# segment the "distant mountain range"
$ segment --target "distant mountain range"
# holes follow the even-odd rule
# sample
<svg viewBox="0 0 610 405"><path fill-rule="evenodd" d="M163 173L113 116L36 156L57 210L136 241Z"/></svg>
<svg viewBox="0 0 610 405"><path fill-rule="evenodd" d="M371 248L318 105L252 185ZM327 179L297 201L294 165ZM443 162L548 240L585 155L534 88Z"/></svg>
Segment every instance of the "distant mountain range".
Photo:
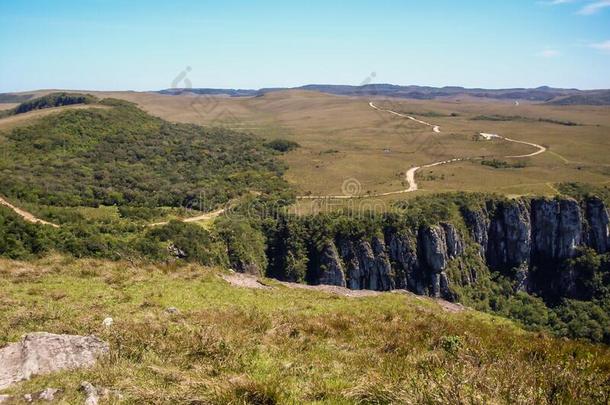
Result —
<svg viewBox="0 0 610 405"><path fill-rule="evenodd" d="M454 87L456 86L438 88L425 86L403 86L388 84L369 84L360 86L340 85L325 85L313 84L291 88L265 88L256 90L248 89L179 88L162 90L158 93L174 95L188 93L204 95L226 95L231 97L260 96L268 93L285 90L304 90L317 91L329 94L351 96L380 96L410 99L427 100L441 98L467 96L503 100L515 100L537 102L559 105L610 105L610 90L585 90L553 88L546 86L535 88L489 89Z"/></svg>

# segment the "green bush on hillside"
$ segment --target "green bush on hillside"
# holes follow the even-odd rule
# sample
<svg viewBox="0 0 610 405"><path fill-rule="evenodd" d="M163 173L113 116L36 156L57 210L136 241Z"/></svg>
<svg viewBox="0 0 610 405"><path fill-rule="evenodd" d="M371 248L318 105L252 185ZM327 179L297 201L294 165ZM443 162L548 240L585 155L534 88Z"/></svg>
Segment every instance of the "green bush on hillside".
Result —
<svg viewBox="0 0 610 405"><path fill-rule="evenodd" d="M265 252L266 241L261 231L255 228L246 220L242 218L222 217L214 222L214 229L225 243L230 266L234 269L240 272L264 275L267 265L267 258Z"/></svg>
<svg viewBox="0 0 610 405"><path fill-rule="evenodd" d="M266 143L265 144L267 147L280 152L287 152L295 149L299 147L300 145L296 142L284 139L275 139Z"/></svg>
<svg viewBox="0 0 610 405"><path fill-rule="evenodd" d="M84 94L60 92L61 93L53 93L37 98L25 101L12 110L13 114L20 114L35 110L78 104L91 104L96 102L97 98L93 96Z"/></svg>
<svg viewBox="0 0 610 405"><path fill-rule="evenodd" d="M136 246L145 254L159 259L171 257L183 259L205 265L227 266L228 262L223 244L207 230L196 224L191 224L173 220L167 224L153 228L146 232L145 236L136 242Z"/></svg>
<svg viewBox="0 0 610 405"><path fill-rule="evenodd" d="M38 256L50 250L52 246L52 242L49 236L48 227L44 227L24 221L8 208L0 205L0 256L7 257L13 259L26 259L34 256Z"/></svg>

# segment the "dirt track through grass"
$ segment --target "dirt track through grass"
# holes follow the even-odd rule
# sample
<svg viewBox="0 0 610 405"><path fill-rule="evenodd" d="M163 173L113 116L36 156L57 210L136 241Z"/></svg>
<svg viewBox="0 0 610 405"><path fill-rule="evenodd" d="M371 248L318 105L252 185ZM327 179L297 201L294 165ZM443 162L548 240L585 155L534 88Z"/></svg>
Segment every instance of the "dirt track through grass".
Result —
<svg viewBox="0 0 610 405"><path fill-rule="evenodd" d="M0 197L0 204L5 206L13 210L16 214L20 216L25 220L32 223L37 223L45 225L49 225L54 227L59 228L59 225L46 221L36 217L32 214L17 207L13 205L2 197Z"/></svg>
<svg viewBox="0 0 610 405"><path fill-rule="evenodd" d="M425 165L412 167L408 169L405 175L405 180L408 185L407 189L370 195L365 197L381 197L407 193L413 192L418 190L418 186L415 177L417 171L423 168L428 168L452 163L456 162L474 160L480 158L472 157L465 157L461 158L455 158L431 163ZM491 140L495 138L510 142L527 145L537 148L537 151L528 154L501 156L505 158L522 158L535 156L545 152L547 148L537 144L529 142L516 140L496 134L486 133L478 133L487 141ZM379 108L373 102L369 102L370 107L378 111L385 112L420 123L420 124L432 127L435 134L441 134L440 126L423 121L409 115L402 114L392 110ZM357 195L336 195L332 196L301 196L297 199L308 200L323 199L327 198L340 199L363 198L365 196Z"/></svg>

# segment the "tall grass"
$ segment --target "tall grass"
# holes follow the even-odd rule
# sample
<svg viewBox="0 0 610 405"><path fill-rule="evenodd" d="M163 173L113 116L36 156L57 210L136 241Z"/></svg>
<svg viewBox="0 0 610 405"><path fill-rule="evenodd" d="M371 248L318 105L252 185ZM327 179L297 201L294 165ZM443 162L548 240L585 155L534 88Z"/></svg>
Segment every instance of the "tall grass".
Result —
<svg viewBox="0 0 610 405"><path fill-rule="evenodd" d="M0 261L0 346L32 331L99 335L111 344L111 354L92 369L66 372L35 378L7 390L14 394L34 392L48 386L64 389L59 400L69 403L83 402L83 394L77 389L82 379L121 392L122 400L110 396L106 402L145 403L246 403L265 404L288 403L375 403L519 403L523 404L606 403L610 397L610 353L608 348L525 332L510 322L474 311L447 314L432 300L407 294L389 293L373 297L353 298L288 288L269 280L272 289L254 290L232 287L219 277L217 270L195 266L136 266L124 263L54 257L31 263ZM108 329L101 324L106 316L114 317L114 325ZM179 314L167 314L166 307L178 307Z"/></svg>

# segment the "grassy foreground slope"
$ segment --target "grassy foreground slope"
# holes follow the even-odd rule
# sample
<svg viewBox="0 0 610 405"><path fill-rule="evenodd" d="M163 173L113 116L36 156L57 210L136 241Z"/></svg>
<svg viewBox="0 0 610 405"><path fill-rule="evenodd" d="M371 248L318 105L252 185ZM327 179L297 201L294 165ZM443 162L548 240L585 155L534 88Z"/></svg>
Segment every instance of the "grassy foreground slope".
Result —
<svg viewBox="0 0 610 405"><path fill-rule="evenodd" d="M248 289L231 286L219 276L218 270L191 265L135 266L127 263L69 259L55 256L29 263L0 261L0 346L32 331L97 335L111 343L111 355L92 369L41 376L11 388L7 393L24 394L49 386L63 389L60 400L66 403L83 402L84 396L77 388L83 379L96 385L119 390L127 403L518 403L606 403L610 397L610 353L607 347L550 338L544 334L526 333L508 321L471 311L447 313L431 300L400 293L388 293L370 297L351 298L319 292L289 288L269 280L267 289ZM102 320L110 315L115 321L111 327L103 327ZM178 307L179 314L167 314L166 307Z"/></svg>

